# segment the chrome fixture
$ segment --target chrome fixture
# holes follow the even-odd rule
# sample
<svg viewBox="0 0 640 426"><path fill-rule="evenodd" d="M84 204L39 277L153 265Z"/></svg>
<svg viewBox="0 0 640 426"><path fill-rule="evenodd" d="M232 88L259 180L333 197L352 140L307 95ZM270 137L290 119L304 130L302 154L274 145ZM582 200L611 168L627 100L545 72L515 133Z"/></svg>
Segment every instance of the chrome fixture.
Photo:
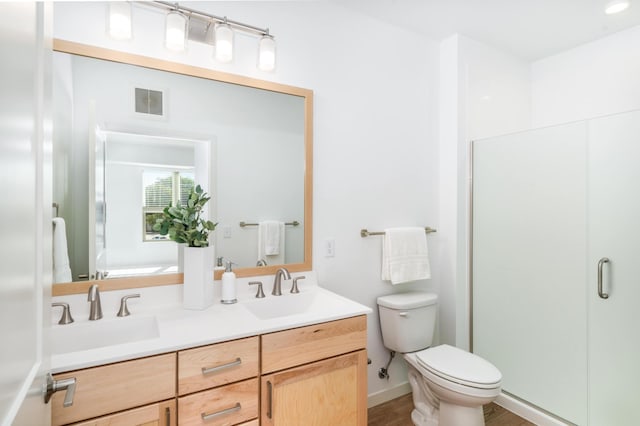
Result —
<svg viewBox="0 0 640 426"><path fill-rule="evenodd" d="M255 297L258 298L264 298L265 296L263 289L262 282L258 281L254 281L247 283L250 285L256 285L258 286L257 291Z"/></svg>
<svg viewBox="0 0 640 426"><path fill-rule="evenodd" d="M385 235L385 231L369 231L365 228L366 229L361 229L360 234L362 238L364 238L370 236L381 235ZM437 232L437 230L429 227L425 227L425 233L430 234L428 233L433 233Z"/></svg>
<svg viewBox="0 0 640 426"><path fill-rule="evenodd" d="M267 266L267 262L263 259L259 259L256 264L256 266L260 267L263 266Z"/></svg>
<svg viewBox="0 0 640 426"><path fill-rule="evenodd" d="M89 320L100 320L103 316L101 306L100 296L99 291L99 287L97 284L93 284L89 289L88 294L88 302L90 302L90 309Z"/></svg>
<svg viewBox="0 0 640 426"><path fill-rule="evenodd" d="M167 12L165 27L165 46L169 49L175 51L182 51L186 50L187 41L190 40L212 45L214 49L213 57L219 62L224 63L232 62L234 57L234 32L236 31L259 36L257 66L260 70L269 72L275 70L276 58L276 48L274 36L270 33L268 28L261 28L219 16L200 11L174 3L162 1L139 2L138 4L145 6L151 6L163 9Z"/></svg>
<svg viewBox="0 0 640 426"><path fill-rule="evenodd" d="M285 281L286 280L291 279L291 277L289 271L285 268L279 268L276 273L275 275L272 292L271 294L276 296L280 296L282 295L281 288L281 281L284 276Z"/></svg>
<svg viewBox="0 0 640 426"><path fill-rule="evenodd" d="M69 324L74 322L74 320L71 315L70 310L69 304L68 303L60 302L55 302L50 305L53 307L62 307L63 309L61 317L57 324L59 324L63 325L64 324Z"/></svg>
<svg viewBox="0 0 640 426"><path fill-rule="evenodd" d="M127 300L131 298L139 298L140 294L138 293L136 294L132 294L123 296L121 299L120 307L118 312L117 315L119 317L123 317L131 315L128 309Z"/></svg>
<svg viewBox="0 0 640 426"><path fill-rule="evenodd" d="M293 278L293 282L292 287L290 291L290 293L299 293L298 284L297 285L298 280L307 278L304 276L300 276Z"/></svg>
<svg viewBox="0 0 640 426"><path fill-rule="evenodd" d="M58 380L54 380L51 374L52 373L48 373L44 399L45 405L49 402L53 394L58 391L66 391L64 400L63 405L65 407L69 407L73 405L73 400L75 392L76 382L76 378L70 378Z"/></svg>
<svg viewBox="0 0 640 426"><path fill-rule="evenodd" d="M609 299L609 294L603 291L603 265L610 262L610 258L604 257L598 261L597 270L597 291L600 298L605 299Z"/></svg>

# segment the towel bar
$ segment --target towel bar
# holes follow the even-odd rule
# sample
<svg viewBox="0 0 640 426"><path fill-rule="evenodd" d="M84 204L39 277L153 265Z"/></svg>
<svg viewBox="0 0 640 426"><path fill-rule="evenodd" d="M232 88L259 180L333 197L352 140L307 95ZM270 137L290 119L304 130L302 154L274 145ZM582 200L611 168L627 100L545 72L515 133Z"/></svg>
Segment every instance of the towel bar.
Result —
<svg viewBox="0 0 640 426"><path fill-rule="evenodd" d="M242 221L239 224L240 227L254 226L258 226L260 224L256 223L249 223ZM294 226L298 226L300 223L297 221L292 221L294 222L289 222L285 223L285 225Z"/></svg>
<svg viewBox="0 0 640 426"><path fill-rule="evenodd" d="M370 236L379 235L383 235L386 233L382 231L378 232L369 231L366 229L361 229L360 234L362 238L363 238ZM425 233L428 233L426 234L437 232L437 230L429 227L425 227Z"/></svg>

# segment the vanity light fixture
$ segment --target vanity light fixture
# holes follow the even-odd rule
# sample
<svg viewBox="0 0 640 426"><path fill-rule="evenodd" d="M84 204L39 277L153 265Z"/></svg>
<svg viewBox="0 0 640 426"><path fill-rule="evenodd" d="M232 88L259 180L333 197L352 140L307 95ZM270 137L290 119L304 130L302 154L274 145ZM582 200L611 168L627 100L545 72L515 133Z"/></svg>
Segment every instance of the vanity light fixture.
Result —
<svg viewBox="0 0 640 426"><path fill-rule="evenodd" d="M175 51L181 51L186 50L187 40L209 44L215 48L213 56L218 62L225 63L233 61L235 48L234 43L234 35L236 31L260 37L258 45L258 69L265 71L274 71L276 62L275 53L275 40L268 28L261 28L222 17L203 12L174 3L162 1L137 2L140 6L151 6L162 9L167 12L166 23L165 44L168 49Z"/></svg>
<svg viewBox="0 0 640 426"><path fill-rule="evenodd" d="M225 22L216 24L215 27L215 59L222 63L227 63L232 62L233 58L234 44L234 33L230 25L227 23L225 17Z"/></svg>
<svg viewBox="0 0 640 426"><path fill-rule="evenodd" d="M273 71L275 68L275 40L267 33L266 35L262 36L259 42L258 61L258 69L265 71Z"/></svg>
<svg viewBox="0 0 640 426"><path fill-rule="evenodd" d="M131 3L128 1L118 1L109 3L107 30L109 36L114 39L121 40L130 40L132 37L132 22Z"/></svg>
<svg viewBox="0 0 640 426"><path fill-rule="evenodd" d="M608 2L605 7L605 13L609 15L618 13L623 11L630 7L630 1L628 0L614 0Z"/></svg>
<svg viewBox="0 0 640 426"><path fill-rule="evenodd" d="M165 45L167 49L178 52L186 50L188 20L187 16L176 10L172 10L166 15L165 28Z"/></svg>

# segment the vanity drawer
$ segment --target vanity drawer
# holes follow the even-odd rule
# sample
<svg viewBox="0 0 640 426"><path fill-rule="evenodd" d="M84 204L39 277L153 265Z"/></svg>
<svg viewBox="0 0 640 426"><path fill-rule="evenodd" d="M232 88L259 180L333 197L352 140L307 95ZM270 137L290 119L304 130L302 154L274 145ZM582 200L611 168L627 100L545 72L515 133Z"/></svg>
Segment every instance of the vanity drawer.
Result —
<svg viewBox="0 0 640 426"><path fill-rule="evenodd" d="M259 372L259 336L247 338L178 352L178 389L179 395L183 395L201 390L219 386L257 376Z"/></svg>
<svg viewBox="0 0 640 426"><path fill-rule="evenodd" d="M181 426L192 425L205 425L209 426L239 424L258 417L259 395L259 382L257 378L247 380L178 398L178 417Z"/></svg>
<svg viewBox="0 0 640 426"><path fill-rule="evenodd" d="M176 399L167 401L125 411L115 414L73 424L73 426L172 426L177 424L176 421L177 416L176 409Z"/></svg>
<svg viewBox="0 0 640 426"><path fill-rule="evenodd" d="M52 425L58 425L65 424L103 415L172 398L175 396L176 354L172 353L119 363L58 374L53 377L57 380L72 377L76 377L76 387L72 407L63 407L65 392L56 392L52 398Z"/></svg>
<svg viewBox="0 0 640 426"><path fill-rule="evenodd" d="M361 349L366 348L366 315L355 317L298 328L262 335L262 373L264 374L319 360Z"/></svg>

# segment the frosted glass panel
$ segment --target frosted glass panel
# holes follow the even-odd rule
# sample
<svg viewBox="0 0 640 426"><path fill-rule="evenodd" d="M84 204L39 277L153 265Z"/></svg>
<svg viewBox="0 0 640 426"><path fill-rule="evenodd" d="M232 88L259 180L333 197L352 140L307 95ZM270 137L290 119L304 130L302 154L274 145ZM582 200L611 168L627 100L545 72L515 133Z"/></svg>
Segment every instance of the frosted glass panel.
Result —
<svg viewBox="0 0 640 426"><path fill-rule="evenodd" d="M589 299L590 399L589 403L590 425L640 425L640 412L638 405L640 394L640 310L638 306L640 302L640 197L638 187L640 183L640 112L634 112L592 120L589 125L588 160L588 231L589 245L587 270L588 274ZM603 257L609 258L610 262L605 264L603 276L604 282L603 290L609 294L609 299L601 299L597 294L597 261Z"/></svg>
<svg viewBox="0 0 640 426"><path fill-rule="evenodd" d="M473 338L474 352L494 363L502 372L504 390L574 423L587 424L587 340L585 274L586 230L586 123L575 123L478 141L474 142L473 271Z"/></svg>

